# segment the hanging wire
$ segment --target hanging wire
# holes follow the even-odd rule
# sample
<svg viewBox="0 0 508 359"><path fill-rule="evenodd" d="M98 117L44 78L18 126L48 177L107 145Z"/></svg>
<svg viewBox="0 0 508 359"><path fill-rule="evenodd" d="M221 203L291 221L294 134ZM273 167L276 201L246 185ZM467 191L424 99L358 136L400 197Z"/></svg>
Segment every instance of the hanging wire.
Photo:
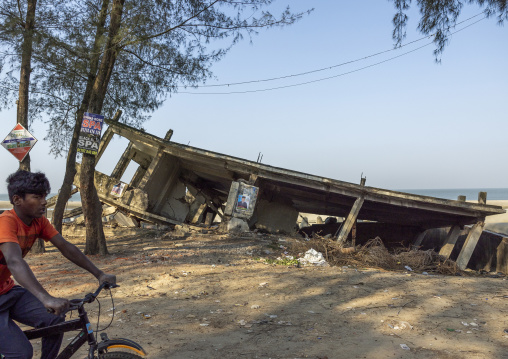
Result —
<svg viewBox="0 0 508 359"><path fill-rule="evenodd" d="M419 50L433 44L433 41L404 53L357 69L331 76L290 85L289 85L253 90L222 92L197 92L181 91L180 94L203 95L221 95L240 94L270 91L293 87L297 87L327 80L351 74L391 61ZM368 58L399 49L410 44L436 36L433 34L411 42L395 49L388 50L375 54L329 67L298 74L262 80L257 80L228 84L204 86L201 87L226 86L253 83L288 78L326 70L360 61ZM450 34L453 35L470 27L487 18L484 15L484 17ZM480 13L470 18L461 22L462 23L480 15Z"/></svg>

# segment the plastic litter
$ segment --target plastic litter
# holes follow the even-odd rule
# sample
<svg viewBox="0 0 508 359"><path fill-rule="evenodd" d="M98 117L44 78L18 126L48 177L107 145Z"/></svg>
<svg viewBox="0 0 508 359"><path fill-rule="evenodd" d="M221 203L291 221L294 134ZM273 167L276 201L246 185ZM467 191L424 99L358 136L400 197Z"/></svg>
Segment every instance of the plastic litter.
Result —
<svg viewBox="0 0 508 359"><path fill-rule="evenodd" d="M413 271L413 269L409 266L405 266L405 269L409 271Z"/></svg>
<svg viewBox="0 0 508 359"><path fill-rule="evenodd" d="M326 262L326 261L322 253L316 251L316 250L312 248L305 252L305 253L304 257L299 259L300 263L304 265L326 266L330 265Z"/></svg>
<svg viewBox="0 0 508 359"><path fill-rule="evenodd" d="M405 350L410 350L410 348L405 344L400 344L400 347Z"/></svg>

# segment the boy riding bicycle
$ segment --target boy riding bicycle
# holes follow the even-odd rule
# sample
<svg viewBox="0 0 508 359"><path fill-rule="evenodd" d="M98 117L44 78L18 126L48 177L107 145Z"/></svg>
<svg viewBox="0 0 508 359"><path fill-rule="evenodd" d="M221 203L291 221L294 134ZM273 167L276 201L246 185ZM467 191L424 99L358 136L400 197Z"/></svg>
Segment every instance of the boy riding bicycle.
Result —
<svg viewBox="0 0 508 359"><path fill-rule="evenodd" d="M0 215L0 351L6 359L30 359L33 355L32 346L21 329L12 320L38 328L60 323L64 320L63 315L69 307L68 299L52 297L40 284L23 258L28 252L37 238L50 242L69 260L94 275L100 283L107 282L116 285L116 276L102 272L74 245L65 240L44 216L46 209L46 197L50 192L49 181L43 173L34 173L20 170L10 175L7 179L9 199L14 208ZM62 335L54 335L42 339L42 350L41 359L52 359L57 356L62 340ZM15 285L11 274L20 285Z"/></svg>

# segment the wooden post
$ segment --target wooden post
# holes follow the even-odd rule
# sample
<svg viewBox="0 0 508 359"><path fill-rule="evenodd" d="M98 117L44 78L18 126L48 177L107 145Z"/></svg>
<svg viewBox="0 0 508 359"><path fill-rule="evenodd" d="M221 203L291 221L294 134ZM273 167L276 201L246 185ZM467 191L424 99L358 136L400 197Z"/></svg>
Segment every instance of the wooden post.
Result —
<svg viewBox="0 0 508 359"><path fill-rule="evenodd" d="M466 200L466 196L464 195L459 195L457 199L457 201L465 202Z"/></svg>
<svg viewBox="0 0 508 359"><path fill-rule="evenodd" d="M341 227L339 233L337 237L337 242L342 243L346 241L349 234L353 226L357 219L359 213L364 201L364 194L357 198L347 218Z"/></svg>
<svg viewBox="0 0 508 359"><path fill-rule="evenodd" d="M460 270L465 270L467 266L483 230L484 224L486 224L482 221L479 221L472 227L461 250L459 255L457 259L457 264Z"/></svg>
<svg viewBox="0 0 508 359"><path fill-rule="evenodd" d="M441 249L440 250L439 254L447 259L449 258L452 252L458 238L461 232L461 230L460 226L456 225L455 225L450 228L445 241Z"/></svg>

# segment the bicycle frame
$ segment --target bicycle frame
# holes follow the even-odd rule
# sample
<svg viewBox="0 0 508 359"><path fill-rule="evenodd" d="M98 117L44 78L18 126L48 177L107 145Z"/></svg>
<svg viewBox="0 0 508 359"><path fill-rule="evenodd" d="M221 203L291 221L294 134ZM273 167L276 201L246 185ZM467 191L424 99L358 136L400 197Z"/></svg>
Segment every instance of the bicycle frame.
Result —
<svg viewBox="0 0 508 359"><path fill-rule="evenodd" d="M95 350L97 349L97 342L92 329L86 312L83 307L78 308L79 318L43 328L24 331L25 334L29 340L35 339L56 334L60 334L75 330L81 330L66 348L58 355L56 359L69 359L87 340L90 347L90 350L88 355L89 359L93 359Z"/></svg>
<svg viewBox="0 0 508 359"><path fill-rule="evenodd" d="M101 334L102 341L98 344L93 331L86 311L83 304L93 302L105 285L103 283L94 294L89 294L82 300L77 301L76 308L78 311L79 319L70 320L54 325L42 328L23 331L29 340L76 330L81 330L75 337L55 359L68 359L72 357L82 345L88 342L89 348L88 359L95 359L95 353L102 354L106 352L111 348L122 348L131 350L144 357L146 353L140 345L130 340L121 338L110 341L105 333Z"/></svg>

